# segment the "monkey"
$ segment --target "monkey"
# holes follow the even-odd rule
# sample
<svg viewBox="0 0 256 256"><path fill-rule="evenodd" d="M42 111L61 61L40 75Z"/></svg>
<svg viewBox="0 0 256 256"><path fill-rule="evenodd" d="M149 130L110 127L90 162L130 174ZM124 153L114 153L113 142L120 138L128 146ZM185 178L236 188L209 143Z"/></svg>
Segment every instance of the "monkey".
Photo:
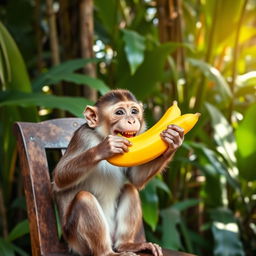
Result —
<svg viewBox="0 0 256 256"><path fill-rule="evenodd" d="M146 131L143 105L130 91L123 89L114 89L100 97L94 106L86 106L84 111L85 123L75 131L65 152L53 171L53 191L58 208L63 232L63 236L71 250L81 256L91 255L96 256L136 256L140 251L148 250L155 256L163 256L162 250L159 245L145 241L135 242L142 226L142 213L139 192L153 176L162 172L184 140L184 132L182 128L171 124L161 132L161 137L168 145L167 150L159 157L145 164L128 168L111 165L107 159L117 154L123 154L129 151L131 143L128 139Z"/></svg>

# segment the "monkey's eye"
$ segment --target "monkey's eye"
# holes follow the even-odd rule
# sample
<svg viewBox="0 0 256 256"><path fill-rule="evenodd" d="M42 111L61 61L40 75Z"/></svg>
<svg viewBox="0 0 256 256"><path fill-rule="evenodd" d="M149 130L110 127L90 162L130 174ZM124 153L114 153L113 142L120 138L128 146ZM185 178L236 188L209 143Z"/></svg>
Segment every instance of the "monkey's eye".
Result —
<svg viewBox="0 0 256 256"><path fill-rule="evenodd" d="M121 115L125 114L124 110L120 109L116 111L115 114L117 115Z"/></svg>
<svg viewBox="0 0 256 256"><path fill-rule="evenodd" d="M139 110L135 108L134 107L131 111L132 114L138 114L139 112Z"/></svg>

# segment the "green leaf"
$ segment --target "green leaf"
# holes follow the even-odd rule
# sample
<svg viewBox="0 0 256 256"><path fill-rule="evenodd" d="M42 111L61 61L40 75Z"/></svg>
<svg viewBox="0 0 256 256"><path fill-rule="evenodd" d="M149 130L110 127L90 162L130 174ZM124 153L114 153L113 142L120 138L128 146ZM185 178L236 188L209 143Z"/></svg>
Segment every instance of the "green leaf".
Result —
<svg viewBox="0 0 256 256"><path fill-rule="evenodd" d="M211 210L210 215L213 221L212 228L213 237L215 242L214 245L214 256L244 256L245 254L239 236L239 229L233 214L229 209L223 208L219 208Z"/></svg>
<svg viewBox="0 0 256 256"><path fill-rule="evenodd" d="M29 224L27 219L19 223L14 227L10 233L7 238L8 241L10 242L25 235L29 233Z"/></svg>
<svg viewBox="0 0 256 256"><path fill-rule="evenodd" d="M190 64L198 68L203 72L204 76L208 78L211 81L215 82L215 83L217 87L218 94L222 97L223 102L226 103L229 101L232 96L229 86L225 79L218 70L209 64L201 60L190 58L188 60Z"/></svg>
<svg viewBox="0 0 256 256"><path fill-rule="evenodd" d="M64 73L71 73L79 69L83 68L89 63L97 63L99 60L95 58L85 58L87 59L81 58L82 59L77 58L79 59L75 59L63 62L58 65L51 68L48 72L52 75L56 75Z"/></svg>
<svg viewBox="0 0 256 256"><path fill-rule="evenodd" d="M6 71L4 82L5 80L4 88L14 90L18 90L26 92L31 92L31 86L28 74L26 68L25 64L18 48L15 42L9 33L0 21L0 50L1 60L5 61L1 64L5 67L1 67Z"/></svg>
<svg viewBox="0 0 256 256"><path fill-rule="evenodd" d="M212 22L215 22L215 25L217 29L215 29L215 43L214 47L217 47L221 42L232 34L236 29L237 23L241 12L241 8L243 3L243 0L238 0L234 1L232 0L218 1L212 0L208 0L207 2L206 0L206 11L209 12L207 16L211 16L212 20ZM214 9L216 4L217 8L217 11L215 15L216 16L212 16L213 11L213 7Z"/></svg>
<svg viewBox="0 0 256 256"><path fill-rule="evenodd" d="M110 90L106 84L105 86L105 83L99 79L87 76L87 75L72 73L68 73L59 75L57 75L53 77L48 77L49 79L49 83L51 83L55 84L61 81L66 81L76 83L76 84L87 85L94 89L95 89L101 93L102 95L109 91Z"/></svg>
<svg viewBox="0 0 256 256"><path fill-rule="evenodd" d="M169 195L171 195L171 192L169 188L162 180L158 178L154 178L152 181L152 184L156 187L154 188L159 189L165 192Z"/></svg>
<svg viewBox="0 0 256 256"><path fill-rule="evenodd" d="M256 71L250 71L252 72L245 73L237 77L236 83L237 85L235 88L235 95L238 99L239 96L252 95L256 95L256 89L255 85L256 81Z"/></svg>
<svg viewBox="0 0 256 256"><path fill-rule="evenodd" d="M11 71L10 64L8 56L8 53L6 47L5 42L2 36L0 36L0 83L4 88L9 80L11 80Z"/></svg>
<svg viewBox="0 0 256 256"><path fill-rule="evenodd" d="M148 183L144 190L143 189L140 193L142 203L143 217L144 221L154 230L155 230L157 222L158 222L158 213L159 215L158 208L158 203L159 201L158 196L156 192L156 187L153 183L153 179L152 181Z"/></svg>
<svg viewBox="0 0 256 256"><path fill-rule="evenodd" d="M238 236L235 232L228 230L227 231L227 227L221 225L220 228L218 224L213 224L212 231L215 242L214 251L214 255L217 256L244 256L245 254L243 250L241 241L239 241Z"/></svg>
<svg viewBox="0 0 256 256"><path fill-rule="evenodd" d="M16 255L15 252L17 252L17 255L23 256L28 256L30 255L23 250L17 246L7 240L4 240L4 239L0 237L0 255L3 256L14 256Z"/></svg>
<svg viewBox="0 0 256 256"><path fill-rule="evenodd" d="M95 0L94 2L97 9L97 13L99 16L101 20L104 27L109 34L109 35L113 36L117 27L117 15L118 5L118 1L114 0L103 1L101 0Z"/></svg>
<svg viewBox="0 0 256 256"><path fill-rule="evenodd" d="M237 77L236 83L238 84L238 88L240 86L242 86L246 85L255 86L256 80L256 71L251 71L249 72L248 72L238 76Z"/></svg>
<svg viewBox="0 0 256 256"><path fill-rule="evenodd" d="M169 195L171 194L171 193L167 185L161 180L157 178L154 178L149 182L145 188L145 189L140 192L142 202L143 216L144 219L147 224L154 230L155 230L158 220L159 215L159 211L158 206L159 200L157 192L157 188L165 192Z"/></svg>
<svg viewBox="0 0 256 256"><path fill-rule="evenodd" d="M145 44L145 38L136 32L131 30L124 29L122 30L123 34L123 39L125 43L125 50L126 56L130 66L132 76L133 75L144 60L144 52L146 47Z"/></svg>
<svg viewBox="0 0 256 256"><path fill-rule="evenodd" d="M11 243L7 241L0 237L0 255L3 256L15 256L15 252L13 247Z"/></svg>
<svg viewBox="0 0 256 256"><path fill-rule="evenodd" d="M232 169L232 173L229 173L233 176L236 176L237 172L237 168L236 163L237 162L235 154L237 147L232 127L231 126L226 119L218 109L212 105L206 102L206 106L211 117L212 122L212 126L214 131L213 137L218 146L217 150L219 151L229 164L230 168Z"/></svg>
<svg viewBox="0 0 256 256"><path fill-rule="evenodd" d="M199 249L203 248L207 250L207 249L211 248L211 241L207 238L209 237L203 237L203 234L201 234L196 231L188 230L189 236L192 243L193 241L193 244L197 244ZM202 226L200 228L202 231ZM198 254L194 253L197 255L200 255Z"/></svg>
<svg viewBox="0 0 256 256"><path fill-rule="evenodd" d="M181 216L180 227L180 231L182 238L183 236L184 241L184 245L185 245L187 249L186 250L191 253L194 253L192 243L192 239L190 238L190 234L187 226L185 222Z"/></svg>
<svg viewBox="0 0 256 256"><path fill-rule="evenodd" d="M199 167L206 175L210 175L211 172L214 176L214 174L223 175L226 179L229 184L230 185L235 189L239 189L239 186L236 180L232 177L230 175L228 171L228 166L226 166L222 159L218 154L218 153L214 151L207 147L207 145L200 143L196 142L198 143L191 142L187 141L189 142L184 142L184 146L194 150L196 154L199 161L201 161L201 168L199 165ZM213 168L208 168L209 166Z"/></svg>
<svg viewBox="0 0 256 256"><path fill-rule="evenodd" d="M200 201L199 199L189 199L179 202L175 203L172 207L172 208L177 210L179 211L183 211L191 207L198 205Z"/></svg>
<svg viewBox="0 0 256 256"><path fill-rule="evenodd" d="M28 256L30 255L19 247L13 244L12 245L13 249L18 255L23 256Z"/></svg>
<svg viewBox="0 0 256 256"><path fill-rule="evenodd" d="M22 209L26 211L27 207L26 208L26 203L25 196L20 196L15 199L13 201L11 205L12 208L17 208Z"/></svg>
<svg viewBox="0 0 256 256"><path fill-rule="evenodd" d="M8 31L6 29L0 21L0 74L0 90L3 91L20 91L26 93L32 92L31 86L27 70L21 54L15 42ZM8 202L11 191L14 172L10 167L15 166L15 140L12 131L13 122L16 120L21 120L22 116L31 121L37 121L37 115L36 108L32 107L24 111L24 109L19 109L15 107L5 107L0 109L0 113L1 131L0 135L1 139L0 153L3 159L1 163L0 171L2 175L0 175L0 181L2 184L5 195L5 198Z"/></svg>
<svg viewBox="0 0 256 256"><path fill-rule="evenodd" d="M59 239L61 239L62 235L62 228L60 218L59 212L58 208L56 204L54 204L54 210L56 219L57 229Z"/></svg>
<svg viewBox="0 0 256 256"><path fill-rule="evenodd" d="M23 107L32 106L37 106L60 109L68 111L78 117L82 117L83 111L86 105L90 104L91 106L92 102L84 98L76 97L65 97L49 95L37 93L32 93L10 92L2 93L0 95L0 107L5 106L19 106Z"/></svg>
<svg viewBox="0 0 256 256"><path fill-rule="evenodd" d="M181 220L180 213L178 210L172 208L168 208L161 211L162 221L162 247L169 249L178 250L182 248L182 244L180 238L179 232L176 225L180 224Z"/></svg>
<svg viewBox="0 0 256 256"><path fill-rule="evenodd" d="M206 180L202 190L203 192L202 194L204 202L208 207L218 207L224 204L226 190L223 179L221 183L221 178L228 171L224 167L219 161L214 152L209 149L204 145L199 143L185 142L183 146L188 147L188 150L193 151L196 156L195 160L191 161L191 163L201 170L202 174L205 176ZM211 192L214 190L214 193Z"/></svg>
<svg viewBox="0 0 256 256"><path fill-rule="evenodd" d="M143 100L147 95L151 93L157 83L162 79L164 72L164 65L169 54L170 54L176 49L178 45L174 43L168 43L161 45L150 51L145 51L145 57L143 63L139 67L133 76L124 75L122 80L118 83L117 87L126 88L130 90L135 93L137 97Z"/></svg>
<svg viewBox="0 0 256 256"><path fill-rule="evenodd" d="M96 59L74 59L76 60L72 60L64 62L58 65L53 67L48 71L42 74L35 79L32 84L33 89L35 92L39 92L42 88L45 84L46 85L59 82L63 80L65 80L61 78L68 75L66 74L73 74L73 72L86 66L86 64L95 62L99 61Z"/></svg>
<svg viewBox="0 0 256 256"><path fill-rule="evenodd" d="M256 125L255 119L256 115L256 104L255 104L249 108L245 114L243 121L240 123L237 129L235 134L238 148L237 154L237 158L238 162L239 172L241 176L249 181L251 181L256 180L255 170L254 170L253 166L256 166L256 135L255 137Z"/></svg>
<svg viewBox="0 0 256 256"><path fill-rule="evenodd" d="M15 42L9 33L2 24L0 21L0 56L2 55L1 59L3 60L2 67L3 70L6 70L7 76L5 80L5 84L3 86L2 90L10 90L26 92L31 92L32 90L30 81L26 67L24 61L20 52ZM31 121L37 119L37 114L35 108L31 108L30 110L26 112L26 116L30 117ZM13 113L14 112L18 111L13 109ZM9 129L9 127L5 127L5 129Z"/></svg>

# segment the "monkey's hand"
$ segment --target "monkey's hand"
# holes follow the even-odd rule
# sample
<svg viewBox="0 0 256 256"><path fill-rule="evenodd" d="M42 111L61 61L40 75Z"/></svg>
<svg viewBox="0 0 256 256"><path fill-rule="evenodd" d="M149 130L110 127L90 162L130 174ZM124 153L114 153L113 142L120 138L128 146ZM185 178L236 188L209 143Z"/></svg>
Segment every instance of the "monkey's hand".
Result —
<svg viewBox="0 0 256 256"><path fill-rule="evenodd" d="M122 154L129 151L128 147L131 146L131 142L123 137L119 136L108 135L101 143L96 146L99 159L100 160L105 160L117 154Z"/></svg>
<svg viewBox="0 0 256 256"><path fill-rule="evenodd" d="M168 144L168 148L163 155L163 157L167 157L168 158L173 155L176 151L181 145L184 139L184 132L183 128L180 127L175 125L168 125L167 129L162 132L161 135L162 139Z"/></svg>

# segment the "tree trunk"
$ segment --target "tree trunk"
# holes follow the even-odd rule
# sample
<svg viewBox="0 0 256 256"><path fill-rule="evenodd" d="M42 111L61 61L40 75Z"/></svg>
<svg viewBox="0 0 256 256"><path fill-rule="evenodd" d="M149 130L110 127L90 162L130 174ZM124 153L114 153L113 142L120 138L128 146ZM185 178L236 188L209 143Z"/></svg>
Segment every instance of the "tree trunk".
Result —
<svg viewBox="0 0 256 256"><path fill-rule="evenodd" d="M35 20L34 27L36 40L37 56L37 67L38 73L42 73L41 72L44 66L43 59L43 54L42 37L42 33L40 25L41 16L40 14L41 0L37 0L35 1L34 16L34 22Z"/></svg>
<svg viewBox="0 0 256 256"><path fill-rule="evenodd" d="M80 34L81 50L81 54L83 58L93 58L94 56L93 50L94 38L93 12L93 0L80 0ZM94 101L96 101L97 97L97 91L94 89L90 88L87 86L84 90L85 97ZM92 77L96 77L96 68L94 63L88 63L84 69L84 73Z"/></svg>
<svg viewBox="0 0 256 256"><path fill-rule="evenodd" d="M159 34L160 40L162 43L167 42L176 42L181 43L183 42L182 31L182 30L181 7L181 5L180 7L181 1L179 0L158 0L158 7L159 29ZM184 52L182 47L179 47L177 51L173 54L176 64L182 68L183 68L184 64Z"/></svg>
<svg viewBox="0 0 256 256"><path fill-rule="evenodd" d="M49 35L50 45L52 61L52 65L55 66L59 64L60 64L59 44L58 40L58 36L56 22L56 18L53 7L53 0L46 0L46 9L48 18L49 30L50 34ZM62 84L60 83L58 84L56 84L53 88L54 93L57 95L63 95L63 91ZM62 117L66 116L65 115L65 111L59 109L55 111L57 116Z"/></svg>
<svg viewBox="0 0 256 256"><path fill-rule="evenodd" d="M161 43L170 42L174 42L181 43L183 42L182 29L182 22L181 0L157 0L157 4L159 24L158 29L159 27L159 35ZM175 62L178 70L182 73L185 81L183 92L184 101L187 105L188 102L186 74L185 59L184 47L178 47L176 51L172 55ZM177 100L178 96L176 81L170 81L172 88L172 92Z"/></svg>
<svg viewBox="0 0 256 256"><path fill-rule="evenodd" d="M52 59L52 63L54 66L59 64L60 63L59 50L58 36L57 34L56 19L55 14L53 8L53 4L52 0L46 0L46 4L48 20L50 35L50 44Z"/></svg>
<svg viewBox="0 0 256 256"><path fill-rule="evenodd" d="M72 46L72 36L71 32L73 29L73 27L71 27L70 8L71 3L70 2L69 0L59 0L60 5L59 16L60 32L59 30L60 37L59 35L61 45L62 45L63 50L62 55L63 59L66 60L72 59L74 56L74 52Z"/></svg>

